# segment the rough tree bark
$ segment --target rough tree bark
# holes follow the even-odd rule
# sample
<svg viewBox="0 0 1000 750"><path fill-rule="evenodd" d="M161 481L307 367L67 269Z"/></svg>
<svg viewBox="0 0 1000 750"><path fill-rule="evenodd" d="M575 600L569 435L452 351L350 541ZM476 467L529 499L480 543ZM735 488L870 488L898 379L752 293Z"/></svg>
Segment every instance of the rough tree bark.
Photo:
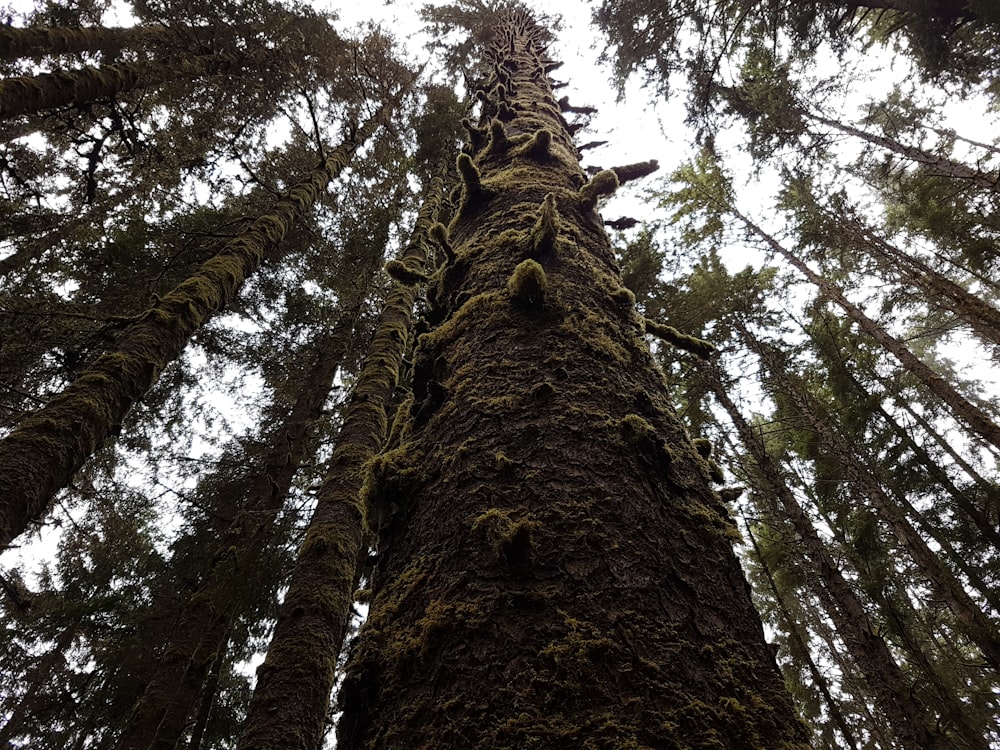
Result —
<svg viewBox="0 0 1000 750"><path fill-rule="evenodd" d="M731 546L737 529L709 482L709 471L668 402L665 384L646 346L632 296L623 286L595 203L618 184L612 171L601 172L587 183L545 71L558 65L545 56L546 33L521 9L501 12L489 53L482 126L469 125L472 145L457 161L464 184L459 208L447 231L449 261L432 279L430 331L420 336L414 363L413 402L398 430L400 444L374 461L365 494L379 532L371 609L344 677L338 738L340 750L429 747L807 748L807 732L795 716Z"/></svg>
<svg viewBox="0 0 1000 750"><path fill-rule="evenodd" d="M144 48L151 44L163 45L182 41L185 35L163 26L105 27L100 26L51 28L36 27L20 28L0 25L0 60L14 60L26 57L40 58L46 56L90 52L115 53L126 48Z"/></svg>
<svg viewBox="0 0 1000 750"><path fill-rule="evenodd" d="M0 120L28 113L34 113L63 106L88 103L113 97L137 88L149 87L170 81L239 73L245 68L261 64L266 55L215 54L211 55L188 55L147 62L111 64L100 68L88 67L77 70L0 80Z"/></svg>

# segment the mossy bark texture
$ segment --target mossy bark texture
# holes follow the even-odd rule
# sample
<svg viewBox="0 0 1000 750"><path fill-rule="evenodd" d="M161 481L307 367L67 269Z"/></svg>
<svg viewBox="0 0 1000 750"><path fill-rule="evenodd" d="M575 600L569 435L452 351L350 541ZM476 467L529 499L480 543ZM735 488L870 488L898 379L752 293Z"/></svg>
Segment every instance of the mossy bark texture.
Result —
<svg viewBox="0 0 1000 750"><path fill-rule="evenodd" d="M236 73L253 61L252 55L193 55L148 62L111 64L100 68L88 67L78 70L0 80L0 119L76 104L80 104L111 98L134 89L157 85L168 81Z"/></svg>
<svg viewBox="0 0 1000 750"><path fill-rule="evenodd" d="M125 48L141 48L151 43L167 43L180 41L177 31L160 26L55 28L19 28L8 26L0 26L0 60L14 60L24 57L40 58L51 55L60 55L87 52L115 53Z"/></svg>
<svg viewBox="0 0 1000 750"><path fill-rule="evenodd" d="M526 13L504 10L488 55L490 85L482 96L481 142L458 160L464 186L459 210L448 228L454 259L437 271L430 294L432 330L419 338L414 364L414 400L397 446L374 462L365 493L380 527L371 610L350 660L342 688L338 746L343 750L403 748L615 748L733 748L806 749L808 733L795 716L732 548L736 528L709 482L707 461L698 454L668 402L665 385L643 339L643 322L624 290L595 202L618 183L612 172L587 184L545 71L556 65L544 55L545 34Z"/></svg>
<svg viewBox="0 0 1000 750"><path fill-rule="evenodd" d="M127 722L117 745L123 750L174 750L178 745L195 712L206 681L223 656L233 621L250 603L260 601L263 582L258 568L260 556L272 539L273 522L285 502L295 474L306 457L310 444L310 431L320 417L334 379L350 344L358 309L348 310L313 353L316 359L287 418L271 430L271 443L256 472L238 475L235 481L215 478L216 495L213 513L233 518L214 543L215 549L210 569L180 610L171 640Z"/></svg>
<svg viewBox="0 0 1000 750"><path fill-rule="evenodd" d="M114 349L96 359L78 379L25 420L0 443L0 546L4 546L46 514L52 499L125 416L134 403L146 393L164 367L178 356L191 337L212 315L232 303L247 277L259 268L268 250L281 240L295 221L308 211L319 194L346 167L358 147L378 125L374 118L329 154L323 163L238 236L226 243L215 256L163 298L121 334Z"/></svg>
<svg viewBox="0 0 1000 750"><path fill-rule="evenodd" d="M366 463L382 449L387 434L387 412L396 384L410 332L416 287L397 281L392 288L347 407L343 423L313 515L298 555L265 660L257 672L257 682L238 745L241 750L315 750L321 746L326 727L338 656L352 613L353 596L365 546L367 513L361 495ZM411 238L399 262L421 275L426 261L430 227L434 224L444 188L442 178L431 180Z"/></svg>

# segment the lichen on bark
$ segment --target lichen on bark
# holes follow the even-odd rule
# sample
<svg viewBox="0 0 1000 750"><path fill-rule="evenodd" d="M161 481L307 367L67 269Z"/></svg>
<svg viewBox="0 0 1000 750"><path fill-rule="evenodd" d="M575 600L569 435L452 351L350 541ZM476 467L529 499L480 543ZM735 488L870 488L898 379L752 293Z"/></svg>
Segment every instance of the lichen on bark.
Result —
<svg viewBox="0 0 1000 750"><path fill-rule="evenodd" d="M350 661L342 689L338 745L345 750L426 747L513 748L807 748L806 733L795 717L731 546L733 527L709 482L706 465L668 403L666 387L642 336L642 323L622 285L595 203L619 183L612 171L587 183L548 78L547 36L524 11L502 11L485 67L492 78L481 95L483 120L467 128L474 141L457 163L464 182L460 206L446 232L454 257L436 275L428 319L434 327L420 337L414 364L414 400L400 443L371 476L367 495L388 519L379 535L370 614ZM544 280L544 303L526 308L513 303L525 277ZM551 240L557 252L537 252Z"/></svg>

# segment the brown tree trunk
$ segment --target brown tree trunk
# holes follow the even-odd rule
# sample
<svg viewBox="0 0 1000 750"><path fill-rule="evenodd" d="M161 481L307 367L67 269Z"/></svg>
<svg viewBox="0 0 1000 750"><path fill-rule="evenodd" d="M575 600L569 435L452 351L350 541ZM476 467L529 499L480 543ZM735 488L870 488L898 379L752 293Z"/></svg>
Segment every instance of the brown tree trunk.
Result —
<svg viewBox="0 0 1000 750"><path fill-rule="evenodd" d="M744 418L726 391L717 367L708 364L702 368L712 392L729 417L767 486L765 492L772 493L780 505L782 514L794 527L804 556L824 588L829 592L829 597L820 596L820 600L828 604L827 613L847 647L857 667L864 675L870 694L896 735L902 746L913 750L954 747L947 739L935 731L936 718L933 712L916 697L908 680L892 656L886 644L876 633L862 603L844 577L840 569L786 483L767 451L762 438Z"/></svg>
<svg viewBox="0 0 1000 750"><path fill-rule="evenodd" d="M416 286L397 282L392 288L346 409L344 422L299 553L265 660L257 672L257 683L237 747L247 750L314 750L322 744L340 649L349 623L358 571L365 551L366 513L361 496L365 464L382 449L387 433L387 412L397 381L411 326ZM444 188L442 177L431 179L409 243L401 257L401 262L418 274L423 273L430 228L436 219Z"/></svg>
<svg viewBox="0 0 1000 750"><path fill-rule="evenodd" d="M244 233L226 243L218 253L121 333L115 348L101 356L75 381L28 418L0 442L0 548L27 529L30 522L44 516L56 492L66 486L75 472L106 438L134 404L147 391L165 366L179 355L193 334L215 313L230 304L246 280L263 262L266 252L283 238L293 223L309 210L317 195L348 165L356 149L376 128L379 120L375 117L325 158L321 166L274 204L268 214L258 217Z"/></svg>
<svg viewBox="0 0 1000 750"><path fill-rule="evenodd" d="M800 415L835 457L853 487L869 501L926 577L932 588L935 598L945 603L955 617L963 632L977 645L992 668L1000 671L1000 637L995 626L967 593L959 580L941 561L911 524L905 513L889 495L835 428L829 418L807 394L803 386L784 369L777 352L756 339L745 327L738 326L747 346L756 352L767 369L772 381L795 405Z"/></svg>
<svg viewBox="0 0 1000 750"><path fill-rule="evenodd" d="M160 45L183 41L183 35L164 26L102 27L71 27L57 28L0 26L0 60L15 60L26 57L39 58L51 55L60 55L84 52L98 52L112 54L126 48L145 48L152 42Z"/></svg>
<svg viewBox="0 0 1000 750"><path fill-rule="evenodd" d="M255 57L244 55L190 55L148 62L110 64L100 68L88 67L73 71L50 73L0 80L0 120L69 105L79 105L110 98L137 88L149 87L169 81L239 73L243 69L254 64Z"/></svg>
<svg viewBox="0 0 1000 750"><path fill-rule="evenodd" d="M187 750L201 750L202 745L208 724L219 690L223 664L227 661L227 655L229 647L229 642L227 638L220 651L205 682L199 700L197 713L194 718L194 722L187 745Z"/></svg>
<svg viewBox="0 0 1000 750"><path fill-rule="evenodd" d="M437 327L420 337L414 365L414 398L398 447L375 460L365 489L379 533L372 605L343 682L338 740L340 750L404 748L728 747L807 748L807 733L795 716L732 549L736 528L708 481L708 469L668 402L665 384L647 348L632 295L623 287L595 203L618 183L612 172L602 172L587 183L547 77L546 34L522 11L503 10L488 55L489 83L482 95L485 128L473 131L472 157L464 153L457 162L464 182L461 205L448 230L452 254L433 282L431 320Z"/></svg>
<svg viewBox="0 0 1000 750"><path fill-rule="evenodd" d="M123 750L174 750L191 719L209 673L215 666L224 648L241 601L254 599L255 566L271 540L273 523L284 504L295 474L308 453L310 430L318 419L351 339L360 303L354 304L315 350L315 362L286 420L271 434L269 451L262 456L260 468L254 475L238 477L239 485L221 488L216 492L233 504L233 520L217 541L211 569L181 609L171 642L126 723L117 745Z"/></svg>

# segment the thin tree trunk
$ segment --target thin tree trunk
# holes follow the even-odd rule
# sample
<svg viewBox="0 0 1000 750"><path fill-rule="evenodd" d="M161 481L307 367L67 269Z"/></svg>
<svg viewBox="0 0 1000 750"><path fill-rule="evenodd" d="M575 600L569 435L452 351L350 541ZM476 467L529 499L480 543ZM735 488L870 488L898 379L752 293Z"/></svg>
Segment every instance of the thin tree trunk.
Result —
<svg viewBox="0 0 1000 750"><path fill-rule="evenodd" d="M134 89L148 87L174 80L193 79L211 76L235 74L254 64L257 56L239 55L188 55L148 62L110 64L101 68L87 67L77 70L0 80L0 120L69 105L78 105L111 98Z"/></svg>
<svg viewBox="0 0 1000 750"><path fill-rule="evenodd" d="M396 282L391 291L348 403L342 427L315 508L299 552L266 657L257 671L257 682L238 745L241 750L316 749L322 744L340 649L350 620L357 574L363 557L367 513L361 494L365 464L382 449L387 433L387 410L394 392L410 331L417 287ZM444 189L443 179L439 176L430 181L410 240L401 257L401 263L422 274L427 258L428 233L437 216Z"/></svg>
<svg viewBox="0 0 1000 750"><path fill-rule="evenodd" d="M795 403L798 412L837 459L848 481L868 499L927 578L937 598L948 606L962 630L979 648L993 669L1000 670L1000 637L995 626L972 599L958 580L944 565L909 522L904 511L896 504L832 425L827 415L821 413L820 407L806 394L802 385L785 372L776 352L759 341L744 326L737 324L747 345L759 355L775 385Z"/></svg>
<svg viewBox="0 0 1000 750"><path fill-rule="evenodd" d="M872 133L800 108L799 113L804 117L820 123L907 158L925 166L931 175L949 177L967 181L978 187L1000 192L1000 180L995 175L982 172L944 156L934 154L917 147L909 146L889 137Z"/></svg>
<svg viewBox="0 0 1000 750"><path fill-rule="evenodd" d="M222 667L226 663L230 641L227 637L220 651L205 682L199 702L198 709L187 746L187 750L200 750L211 715L219 690Z"/></svg>
<svg viewBox="0 0 1000 750"><path fill-rule="evenodd" d="M784 632L795 642L800 652L805 655L808 670L815 688L822 696L832 719L848 746L852 750L858 750L858 744L840 709L839 702L833 697L826 679L813 658L806 636L802 634L800 626L789 610L784 597L775 580L761 552L756 538L749 522L744 515L744 527L757 561L763 571L773 598L778 608L780 618Z"/></svg>
<svg viewBox="0 0 1000 750"><path fill-rule="evenodd" d="M1000 346L1000 311L932 268L923 261L896 248L862 225L856 217L835 217L840 227L858 242L859 249L875 257L881 268L891 274L897 274L906 282L926 292L930 302L952 312L967 322L976 334L984 341Z"/></svg>
<svg viewBox="0 0 1000 750"><path fill-rule="evenodd" d="M29 523L44 516L56 492L66 486L75 473L155 381L162 369L180 354L193 334L214 314L231 303L249 275L258 270L268 249L280 242L294 222L310 209L318 194L348 165L356 149L379 125L375 117L333 151L308 179L295 186L264 215L256 219L244 233L226 243L218 253L121 333L115 348L99 357L78 379L29 417L0 442L0 548L27 529Z"/></svg>
<svg viewBox="0 0 1000 750"><path fill-rule="evenodd" d="M732 549L735 528L719 497L708 487L709 464L699 456L668 401L667 389L643 338L632 295L624 289L595 203L618 184L613 172L602 172L587 183L545 72L557 65L545 57L546 34L521 10L504 10L487 55L483 131L473 129L473 154L458 157L463 184L462 203L448 230L452 254L433 284L429 320L438 327L420 337L414 365L414 399L398 447L375 460L365 489L379 532L372 604L340 691L339 750L398 748L748 747L806 748L806 732L797 721Z"/></svg>
<svg viewBox="0 0 1000 750"><path fill-rule="evenodd" d="M861 602L844 577L840 569L786 483L767 451L762 438L747 422L726 391L717 367L710 364L702 368L712 393L728 415L767 486L764 493L772 493L779 502L784 515L796 531L804 556L830 595L830 599L820 596L820 601L829 602L827 613L851 654L852 659L864 675L870 693L903 747L915 750L952 747L951 743L935 731L936 715L916 697L908 680L892 656L886 644L876 633Z"/></svg>
<svg viewBox="0 0 1000 750"><path fill-rule="evenodd" d="M897 359L905 370L913 375L933 393L946 403L956 417L992 445L1000 449L1000 427L979 408L963 396L949 383L916 356L901 342L847 299L838 287L816 273L793 253L732 206L720 205L715 197L709 196L711 201L742 222L746 228L765 241L770 248L782 256L820 290L821 294L841 307L849 317L859 325L860 329L870 336Z"/></svg>
<svg viewBox="0 0 1000 750"><path fill-rule="evenodd" d="M126 723L117 745L123 750L174 750L192 716L204 683L224 648L240 604L232 601L237 588L253 598L254 569L271 540L273 524L285 502L295 474L307 455L311 428L316 424L350 342L361 301L354 302L314 352L315 361L286 420L271 433L269 450L260 458L260 469L253 475L238 479L242 487L227 488L223 495L241 500L234 519L216 542L211 569L189 599L182 604L176 628L162 658Z"/></svg>

